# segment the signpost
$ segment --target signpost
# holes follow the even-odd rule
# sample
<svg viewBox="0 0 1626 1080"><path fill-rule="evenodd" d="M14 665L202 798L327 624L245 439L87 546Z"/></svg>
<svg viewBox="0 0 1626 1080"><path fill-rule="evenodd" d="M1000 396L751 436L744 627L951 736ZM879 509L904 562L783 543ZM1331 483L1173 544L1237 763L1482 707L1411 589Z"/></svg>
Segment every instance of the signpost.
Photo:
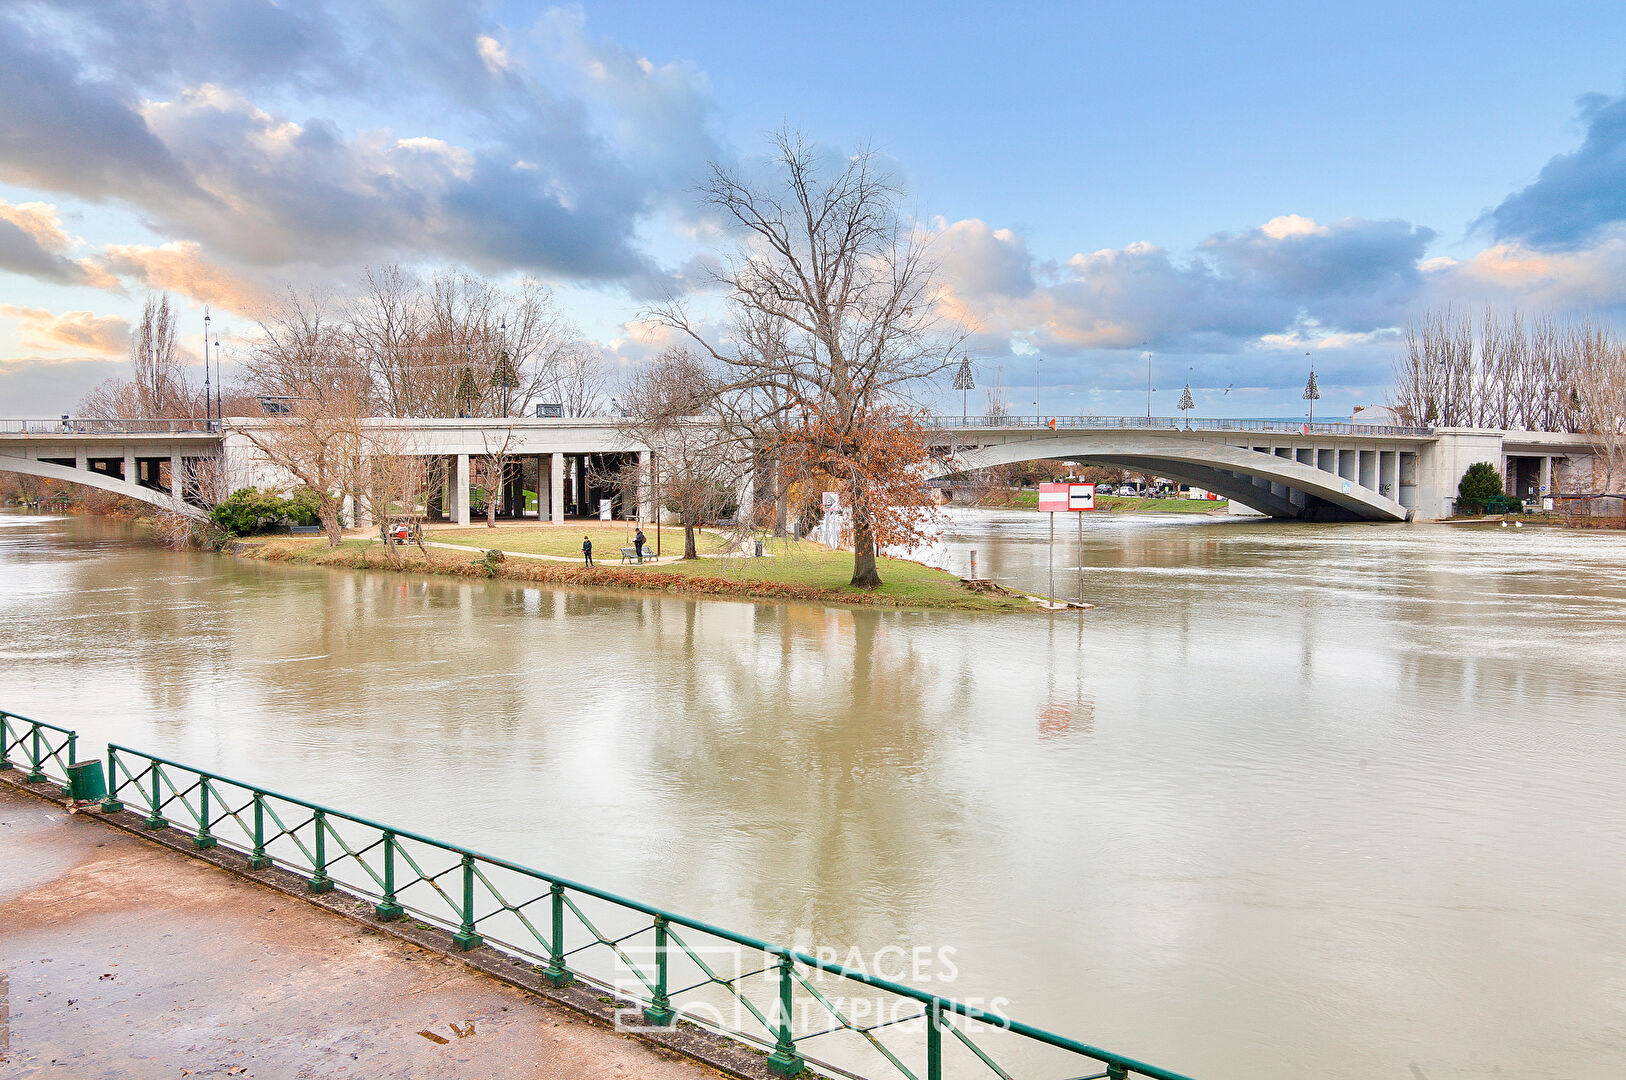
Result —
<svg viewBox="0 0 1626 1080"><path fill-rule="evenodd" d="M840 504L840 496L838 492L825 491L822 496L822 507L824 511L823 531L826 550L836 550L836 539L839 534Z"/></svg>
<svg viewBox="0 0 1626 1080"><path fill-rule="evenodd" d="M1050 513L1049 593L1052 603L1054 598L1054 525L1056 512L1071 512L1080 513L1095 510L1095 485L1091 483L1041 483L1039 487L1038 511ZM1080 601L1082 602L1084 586L1083 575L1083 536L1082 517L1078 517L1079 555L1078 564Z"/></svg>

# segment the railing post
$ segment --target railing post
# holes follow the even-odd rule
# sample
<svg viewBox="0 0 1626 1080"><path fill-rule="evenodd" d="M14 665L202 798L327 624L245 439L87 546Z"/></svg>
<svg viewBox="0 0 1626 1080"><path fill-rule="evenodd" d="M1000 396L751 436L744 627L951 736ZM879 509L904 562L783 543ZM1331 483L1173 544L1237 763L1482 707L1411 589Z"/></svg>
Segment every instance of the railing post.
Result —
<svg viewBox="0 0 1626 1080"><path fill-rule="evenodd" d="M454 944L463 951L468 951L483 945L483 938L475 932L474 913L474 875L473 856L466 853L462 857L462 920L458 931L453 938Z"/></svg>
<svg viewBox="0 0 1626 1080"><path fill-rule="evenodd" d="M11 737L10 730L9 715L0 710L0 771L5 771L14 767L7 757Z"/></svg>
<svg viewBox="0 0 1626 1080"><path fill-rule="evenodd" d="M671 1026L675 1014L671 1008L668 994L667 917L657 915L654 922L655 943L656 984L651 1003L644 1011L644 1023L650 1026L665 1027Z"/></svg>
<svg viewBox="0 0 1626 1080"><path fill-rule="evenodd" d="M217 846L218 840L211 835L210 829L209 788L207 777L200 777L199 787L200 798L199 828L193 840L194 847L199 850L205 850Z"/></svg>
<svg viewBox="0 0 1626 1080"><path fill-rule="evenodd" d="M120 786L117 774L117 762L116 749L109 743L108 750L108 767L107 784L108 792L101 805L101 812L106 813L112 813L121 811L125 808L123 803L116 797Z"/></svg>
<svg viewBox="0 0 1626 1080"><path fill-rule="evenodd" d="M1107 1067L1107 1074L1108 1080L1128 1080L1128 1071L1126 1067L1120 1064L1114 1063L1109 1063Z"/></svg>
<svg viewBox="0 0 1626 1080"><path fill-rule="evenodd" d="M927 1080L942 1080L942 1057L941 1038L942 1006L934 997L928 1004L926 1012L926 1072Z"/></svg>
<svg viewBox="0 0 1626 1080"><path fill-rule="evenodd" d="M67 766L72 767L76 762L76 732L69 731L67 742ZM65 775L65 782L61 789L61 793L65 796L72 795L71 782Z"/></svg>
<svg viewBox="0 0 1626 1080"><path fill-rule="evenodd" d="M375 913L381 921L390 921L403 918L404 910L397 901L395 893L395 882L394 871L396 836L392 831L385 831L383 835L384 855L384 894L379 904L375 905Z"/></svg>
<svg viewBox="0 0 1626 1080"><path fill-rule="evenodd" d="M562 885L553 882L550 889L551 911L551 937L549 949L549 963L542 976L555 986L561 987L569 984L573 981L572 976L564 962L565 943L564 938L564 890Z"/></svg>
<svg viewBox="0 0 1626 1080"><path fill-rule="evenodd" d="M149 816L145 822L146 827L152 830L160 830L168 827L168 823L160 813L160 807L162 802L161 793L161 766L155 759L150 762L150 770L152 778Z"/></svg>
<svg viewBox="0 0 1626 1080"><path fill-rule="evenodd" d="M31 769L26 778L27 783L36 783L44 780L45 776L41 767L41 728L36 722L31 728Z"/></svg>
<svg viewBox="0 0 1626 1080"><path fill-rule="evenodd" d="M778 965L779 976L778 999L778 1029L774 1051L766 1060L767 1067L784 1076L796 1076L805 1070L805 1063L796 1052L793 1034L793 962L788 954L781 954Z"/></svg>
<svg viewBox="0 0 1626 1080"><path fill-rule="evenodd" d="M253 791L254 832L253 849L247 861L248 870L260 870L272 866L272 861L266 854L264 844L264 793L259 791Z"/></svg>
<svg viewBox="0 0 1626 1080"><path fill-rule="evenodd" d="M313 812L313 819L315 827L315 859L314 876L307 881L308 891L319 894L333 890L333 882L326 874L325 840L326 835L325 812L318 809Z"/></svg>

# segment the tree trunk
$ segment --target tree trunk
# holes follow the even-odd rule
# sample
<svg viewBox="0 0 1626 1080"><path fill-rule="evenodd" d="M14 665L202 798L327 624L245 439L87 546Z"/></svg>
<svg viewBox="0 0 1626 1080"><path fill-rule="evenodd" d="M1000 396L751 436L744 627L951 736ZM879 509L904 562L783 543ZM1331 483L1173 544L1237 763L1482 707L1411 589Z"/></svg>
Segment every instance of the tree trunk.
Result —
<svg viewBox="0 0 1626 1080"><path fill-rule="evenodd" d="M500 458L487 461L486 476L486 526L491 529L496 527L495 521L498 499L502 496L504 487L504 463ZM496 478L493 484L493 474Z"/></svg>
<svg viewBox="0 0 1626 1080"><path fill-rule="evenodd" d="M877 570L874 539L866 503L860 498L854 498L853 505L854 569L850 584L856 588L874 589L883 585Z"/></svg>
<svg viewBox="0 0 1626 1080"><path fill-rule="evenodd" d="M321 501L318 508L318 517L327 537L330 548L337 548L342 542L342 525L340 516L341 508L338 501L329 498Z"/></svg>
<svg viewBox="0 0 1626 1080"><path fill-rule="evenodd" d="M684 521L685 537L685 550L683 558L687 560L698 559L695 524L689 521Z"/></svg>

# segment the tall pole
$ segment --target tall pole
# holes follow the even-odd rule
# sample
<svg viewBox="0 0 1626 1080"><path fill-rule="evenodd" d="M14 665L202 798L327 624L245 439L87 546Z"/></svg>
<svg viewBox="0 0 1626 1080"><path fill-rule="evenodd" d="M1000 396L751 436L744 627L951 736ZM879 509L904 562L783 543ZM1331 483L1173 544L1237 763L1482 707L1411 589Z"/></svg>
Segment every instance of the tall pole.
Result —
<svg viewBox="0 0 1626 1080"><path fill-rule="evenodd" d="M213 419L211 408L210 363L209 351L210 331L210 324L211 320L208 307L206 306L204 319L205 325L204 341L205 381L206 429Z"/></svg>
<svg viewBox="0 0 1626 1080"><path fill-rule="evenodd" d="M223 422L223 407L222 402L223 374L221 370L221 349L219 340L214 341L216 373L215 385L216 401L216 420Z"/></svg>
<svg viewBox="0 0 1626 1080"><path fill-rule="evenodd" d="M1152 352L1148 350L1143 353L1143 357L1147 363L1147 418L1149 422L1152 418Z"/></svg>
<svg viewBox="0 0 1626 1080"><path fill-rule="evenodd" d="M1054 527L1055 511L1049 512L1050 524L1049 563L1049 575L1048 598L1053 610L1055 601L1054 576Z"/></svg>
<svg viewBox="0 0 1626 1080"><path fill-rule="evenodd" d="M1041 395L1041 382L1042 356L1036 357L1036 387L1035 394L1036 426L1042 423L1042 417L1040 405Z"/></svg>

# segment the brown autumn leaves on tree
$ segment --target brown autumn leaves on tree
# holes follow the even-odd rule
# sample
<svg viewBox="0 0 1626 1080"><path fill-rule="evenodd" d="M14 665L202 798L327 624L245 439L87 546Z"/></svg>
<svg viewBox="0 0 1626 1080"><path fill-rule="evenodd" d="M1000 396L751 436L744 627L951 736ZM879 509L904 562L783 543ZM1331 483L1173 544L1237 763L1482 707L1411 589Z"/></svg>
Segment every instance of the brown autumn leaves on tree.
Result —
<svg viewBox="0 0 1626 1080"><path fill-rule="evenodd" d="M843 157L824 155L805 138L789 130L775 134L769 176L751 176L715 163L703 191L708 201L742 237L715 275L732 313L732 333L726 342L712 335L678 303L655 310L655 318L686 337L719 366L718 413L752 431L774 469L794 480L827 481L842 494L854 541L853 586L873 589L881 584L876 564L877 547L916 541L931 507L918 473L928 454L925 435L910 407L912 389L947 368L956 340L939 319L924 241L900 207L903 193L870 149Z"/></svg>

